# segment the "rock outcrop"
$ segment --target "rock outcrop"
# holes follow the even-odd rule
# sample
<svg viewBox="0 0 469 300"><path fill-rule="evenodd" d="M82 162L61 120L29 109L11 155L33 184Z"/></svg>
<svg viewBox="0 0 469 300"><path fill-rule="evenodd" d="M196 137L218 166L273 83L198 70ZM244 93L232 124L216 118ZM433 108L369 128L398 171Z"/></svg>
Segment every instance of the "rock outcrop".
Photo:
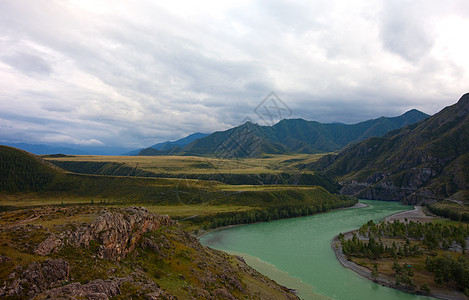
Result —
<svg viewBox="0 0 469 300"><path fill-rule="evenodd" d="M89 246L91 241L97 241L100 245L97 251L97 257L112 260L121 260L130 252L134 250L137 243L144 234L152 230L156 230L160 227L176 224L169 216L158 215L150 213L144 208L139 208L135 207L126 209L122 212L108 212L103 215L87 226L82 227L70 234L67 243L76 246Z"/></svg>
<svg viewBox="0 0 469 300"><path fill-rule="evenodd" d="M252 295L264 299L297 299L288 289L280 286L249 267L244 262L222 252L210 249L201 245L196 238L186 232L167 216L156 215L143 208L119 208L92 206L83 206L57 209L39 208L35 211L12 213L10 217L16 220L14 226L0 227L0 233L9 239L8 247L21 252L16 256L0 256L0 298L9 297L24 299L34 298L71 299L108 299L113 297L147 299L176 299L175 295L183 299L243 299ZM74 220L92 220L87 223L66 223L70 216L77 215ZM25 224L31 222L50 224L51 218L55 218L53 226ZM32 239L26 242L19 238L26 236ZM63 223L59 222L62 217Z"/></svg>
<svg viewBox="0 0 469 300"><path fill-rule="evenodd" d="M52 287L57 286L69 280L70 267L68 262L62 259L53 259L40 262L32 262L23 272L20 267L14 272L10 274L8 280L0 290L0 296L33 296L46 290Z"/></svg>
<svg viewBox="0 0 469 300"><path fill-rule="evenodd" d="M36 247L35 253L39 255L45 256L58 251L66 244L78 247L88 247L91 241L96 241L99 245L96 254L100 259L121 260L130 252L134 250L137 243L144 234L152 230L156 230L160 227L176 224L168 215L158 215L150 213L144 208L133 207L117 212L106 212L91 223L80 227L73 231L68 231L63 233L58 236L54 234L51 235Z"/></svg>
<svg viewBox="0 0 469 300"><path fill-rule="evenodd" d="M44 296L49 298L56 299L65 299L69 298L74 299L95 299L106 300L110 297L116 296L121 293L120 289L120 285L118 281L112 280L106 280L98 279L85 284L74 283L48 290L43 293Z"/></svg>
<svg viewBox="0 0 469 300"><path fill-rule="evenodd" d="M34 251L35 253L39 255L44 256L51 254L53 252L57 252L63 244L63 241L58 237L54 234L51 234L48 238L39 244Z"/></svg>

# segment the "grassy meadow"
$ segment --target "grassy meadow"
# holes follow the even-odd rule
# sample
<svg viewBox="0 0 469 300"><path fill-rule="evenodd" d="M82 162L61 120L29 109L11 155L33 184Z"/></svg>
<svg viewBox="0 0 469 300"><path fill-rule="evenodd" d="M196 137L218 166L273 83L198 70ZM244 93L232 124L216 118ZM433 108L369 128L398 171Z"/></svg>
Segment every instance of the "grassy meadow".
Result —
<svg viewBox="0 0 469 300"><path fill-rule="evenodd" d="M116 163L130 168L134 168L154 173L181 174L202 174L221 173L244 174L271 173L278 173L288 171L296 171L297 164L306 164L317 160L325 154L294 154L292 155L270 155L260 158L250 158L228 159L209 157L183 156L94 156L84 155L57 157L45 156L46 159L52 162L59 162L63 161L80 162Z"/></svg>
<svg viewBox="0 0 469 300"><path fill-rule="evenodd" d="M65 207L80 206L110 207L143 206L155 213L168 215L180 221L183 226L191 230L196 230L243 223L248 223L308 215L354 204L357 200L335 195L336 182L310 171L304 172L299 171L299 165L318 159L321 155L289 155L267 156L263 158L227 159L181 156L68 156L56 155L37 157L11 147L0 147L0 154L2 161L0 171L4 175L0 180L0 210L5 211L24 209L32 209L45 206L61 206ZM65 164L67 172L57 167L57 161Z"/></svg>

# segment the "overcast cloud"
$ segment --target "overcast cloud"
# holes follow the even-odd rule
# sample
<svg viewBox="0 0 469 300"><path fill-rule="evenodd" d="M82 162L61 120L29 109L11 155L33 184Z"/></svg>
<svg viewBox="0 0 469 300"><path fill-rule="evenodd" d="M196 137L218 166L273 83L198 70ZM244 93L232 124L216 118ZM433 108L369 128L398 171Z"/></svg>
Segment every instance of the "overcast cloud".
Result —
<svg viewBox="0 0 469 300"><path fill-rule="evenodd" d="M341 1L322 0L308 1L277 0L261 1L127 1L1 0L0 8L0 142L18 142L91 146L105 145L132 148L145 147L164 140L180 138L194 132L211 132L237 126L248 117L255 121L261 121L254 111L259 103L273 90L292 111L291 117L317 121L353 123L381 116L397 116L412 108L433 114L458 100L461 95L469 91L469 17L469 4L468 0L452 1L423 0Z"/></svg>

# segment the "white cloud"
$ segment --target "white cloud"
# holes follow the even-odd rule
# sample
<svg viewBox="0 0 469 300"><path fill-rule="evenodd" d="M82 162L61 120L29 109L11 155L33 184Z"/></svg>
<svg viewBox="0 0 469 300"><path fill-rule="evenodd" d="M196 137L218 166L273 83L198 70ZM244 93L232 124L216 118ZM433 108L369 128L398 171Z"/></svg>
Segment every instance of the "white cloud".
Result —
<svg viewBox="0 0 469 300"><path fill-rule="evenodd" d="M164 140L178 138L197 131L206 132L225 129L237 125L248 116L255 118L254 109L271 91L275 91L293 111L293 116L322 121L355 122L384 115L395 116L413 107L431 114L454 102L467 91L469 43L464 39L468 25L469 4L462 0L454 0L444 3L435 0L353 1L198 1L88 1L5 0L0 3L0 117L10 127L1 126L1 138L21 138L26 142L44 141L63 143L142 147Z"/></svg>

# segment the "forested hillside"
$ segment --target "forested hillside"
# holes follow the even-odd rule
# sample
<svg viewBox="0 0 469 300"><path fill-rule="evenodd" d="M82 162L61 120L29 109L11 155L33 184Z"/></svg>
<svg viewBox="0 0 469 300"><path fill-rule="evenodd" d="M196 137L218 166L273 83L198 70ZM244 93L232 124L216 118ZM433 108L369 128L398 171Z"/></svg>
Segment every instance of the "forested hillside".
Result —
<svg viewBox="0 0 469 300"><path fill-rule="evenodd" d="M24 151L9 147L0 145L0 191L9 191L13 192L18 191L37 191L43 189L49 185L60 172L52 168L52 164L46 163L43 159Z"/></svg>

